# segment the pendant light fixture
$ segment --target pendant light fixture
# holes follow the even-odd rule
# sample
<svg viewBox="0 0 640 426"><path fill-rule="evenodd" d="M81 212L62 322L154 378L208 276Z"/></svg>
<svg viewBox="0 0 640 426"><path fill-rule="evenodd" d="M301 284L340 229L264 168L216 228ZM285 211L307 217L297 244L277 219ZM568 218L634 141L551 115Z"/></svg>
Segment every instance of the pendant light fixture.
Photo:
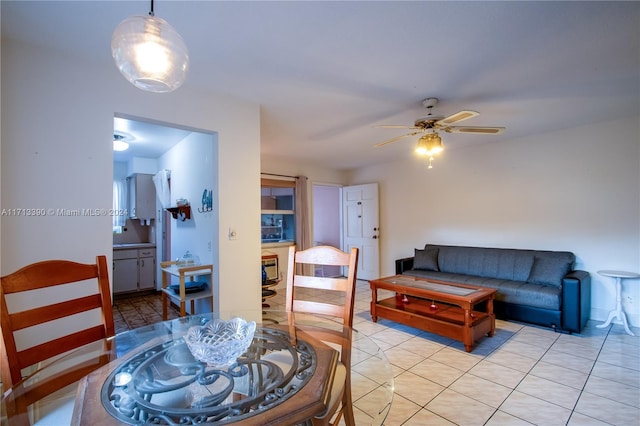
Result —
<svg viewBox="0 0 640 426"><path fill-rule="evenodd" d="M117 67L127 80L142 90L159 93L170 92L181 86L185 80L189 65L189 56L187 47L182 38L169 23L163 19L154 16L154 1L151 0L151 8L148 16L139 15L128 17L117 26L112 36L111 47L113 57Z"/></svg>

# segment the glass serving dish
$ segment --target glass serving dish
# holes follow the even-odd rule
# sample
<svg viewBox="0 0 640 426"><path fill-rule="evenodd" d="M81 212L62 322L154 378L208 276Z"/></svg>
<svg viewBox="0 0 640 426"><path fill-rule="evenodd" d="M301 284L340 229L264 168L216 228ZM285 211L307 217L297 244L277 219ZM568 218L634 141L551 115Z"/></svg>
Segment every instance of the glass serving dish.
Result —
<svg viewBox="0 0 640 426"><path fill-rule="evenodd" d="M177 258L176 261L176 266L179 267L183 267L200 265L200 260L199 256L193 254L189 251L187 251L181 258Z"/></svg>
<svg viewBox="0 0 640 426"><path fill-rule="evenodd" d="M215 367L227 367L234 363L239 356L246 352L252 341L256 328L256 321L247 322L243 318L235 317L229 320L215 319L202 326L195 326L190 328L184 338L186 343L195 359Z"/></svg>

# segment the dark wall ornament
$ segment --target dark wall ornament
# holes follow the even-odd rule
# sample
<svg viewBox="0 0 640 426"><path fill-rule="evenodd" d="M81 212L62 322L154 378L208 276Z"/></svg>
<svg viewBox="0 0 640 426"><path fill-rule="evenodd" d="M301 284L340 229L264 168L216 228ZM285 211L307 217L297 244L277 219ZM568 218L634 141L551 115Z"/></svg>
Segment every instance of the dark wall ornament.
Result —
<svg viewBox="0 0 640 426"><path fill-rule="evenodd" d="M204 191L202 197L202 208L198 208L199 213L204 213L213 211L213 207L212 206L213 202L212 195L212 190L210 190L204 189Z"/></svg>

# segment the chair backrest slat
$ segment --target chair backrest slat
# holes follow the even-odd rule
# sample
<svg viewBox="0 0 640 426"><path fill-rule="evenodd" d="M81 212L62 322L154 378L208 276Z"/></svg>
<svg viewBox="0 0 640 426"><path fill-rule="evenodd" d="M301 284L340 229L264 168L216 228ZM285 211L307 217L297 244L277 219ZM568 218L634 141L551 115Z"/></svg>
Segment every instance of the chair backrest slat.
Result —
<svg viewBox="0 0 640 426"><path fill-rule="evenodd" d="M293 305L292 312L302 312L333 316L339 318L343 317L344 308L341 306L325 303L302 300L294 300Z"/></svg>
<svg viewBox="0 0 640 426"><path fill-rule="evenodd" d="M339 250L334 247L328 246L317 246L306 250L296 252L296 262L300 263L339 266L344 266L349 264L351 254Z"/></svg>
<svg viewBox="0 0 640 426"><path fill-rule="evenodd" d="M318 289L327 290L340 291L347 292L349 284L347 279L343 278L332 278L298 275L296 274L294 278L296 287L314 288Z"/></svg>
<svg viewBox="0 0 640 426"><path fill-rule="evenodd" d="M8 294L44 288L52 286L82 281L98 277L98 269L97 264L82 264L64 260L49 260L32 264L24 267L12 274L2 277L4 294Z"/></svg>
<svg viewBox="0 0 640 426"><path fill-rule="evenodd" d="M98 294L94 294L85 297L27 310L11 314L12 325L14 331L30 327L79 313L94 309L101 308L102 304L101 296Z"/></svg>
<svg viewBox="0 0 640 426"><path fill-rule="evenodd" d="M58 355L73 349L80 347L108 336L105 336L104 329L100 324L99 325L89 328L28 348L19 352L19 363L21 368L24 368L51 357L42 357L42 353L53 353Z"/></svg>

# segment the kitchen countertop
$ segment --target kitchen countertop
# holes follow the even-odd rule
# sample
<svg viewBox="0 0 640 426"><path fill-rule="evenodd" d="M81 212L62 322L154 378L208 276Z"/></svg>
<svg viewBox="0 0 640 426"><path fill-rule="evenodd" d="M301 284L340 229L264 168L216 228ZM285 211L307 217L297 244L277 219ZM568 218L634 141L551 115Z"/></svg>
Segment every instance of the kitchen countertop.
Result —
<svg viewBox="0 0 640 426"><path fill-rule="evenodd" d="M157 244L153 243L126 243L122 244L113 244L113 249L115 250L124 249L128 249L149 248L155 248Z"/></svg>

